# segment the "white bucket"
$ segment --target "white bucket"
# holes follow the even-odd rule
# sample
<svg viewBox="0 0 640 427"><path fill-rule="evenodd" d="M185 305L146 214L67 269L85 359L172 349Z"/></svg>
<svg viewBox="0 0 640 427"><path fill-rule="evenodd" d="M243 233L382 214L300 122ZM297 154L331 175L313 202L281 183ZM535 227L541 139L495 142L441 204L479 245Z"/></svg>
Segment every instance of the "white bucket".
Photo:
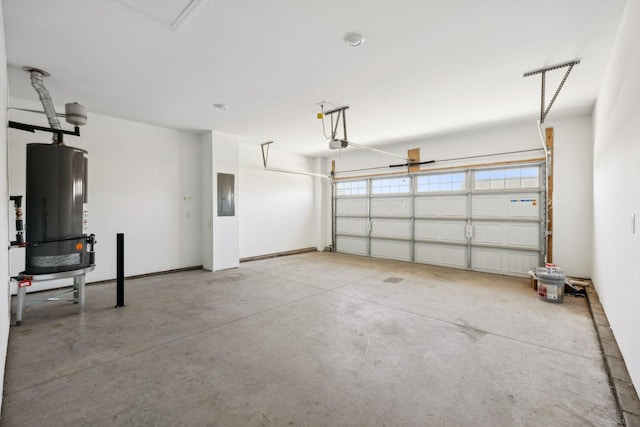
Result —
<svg viewBox="0 0 640 427"><path fill-rule="evenodd" d="M564 273L558 268L538 268L536 272L537 282L538 283L537 287L539 298L545 301L557 303L563 303L565 277Z"/></svg>

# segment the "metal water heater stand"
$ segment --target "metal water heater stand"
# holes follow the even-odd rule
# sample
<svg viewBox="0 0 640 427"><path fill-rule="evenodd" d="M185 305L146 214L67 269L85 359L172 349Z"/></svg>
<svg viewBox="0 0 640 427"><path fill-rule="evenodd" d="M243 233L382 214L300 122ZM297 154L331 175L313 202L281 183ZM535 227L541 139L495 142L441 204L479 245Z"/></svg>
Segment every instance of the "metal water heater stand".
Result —
<svg viewBox="0 0 640 427"><path fill-rule="evenodd" d="M27 287L31 286L31 282L44 281L73 277L73 288L64 290L64 291L48 298L36 299L29 305L37 305L45 302L62 301L70 301L79 305L79 313L83 313L85 305L85 283L86 273L93 271L96 267L93 265L83 269L67 272L37 275L23 275L16 278L18 281L17 300L16 319L16 325L21 326L23 314L26 307L26 291ZM72 293L71 297L67 296Z"/></svg>

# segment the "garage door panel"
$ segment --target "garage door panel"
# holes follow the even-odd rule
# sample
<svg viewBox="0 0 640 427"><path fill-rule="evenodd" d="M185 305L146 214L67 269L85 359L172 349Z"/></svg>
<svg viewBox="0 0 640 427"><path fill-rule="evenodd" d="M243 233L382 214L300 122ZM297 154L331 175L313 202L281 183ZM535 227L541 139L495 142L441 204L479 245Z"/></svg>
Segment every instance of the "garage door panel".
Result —
<svg viewBox="0 0 640 427"><path fill-rule="evenodd" d="M385 237L392 238L411 239L412 229L411 221L406 219L379 219L371 219L371 231L370 235L373 237Z"/></svg>
<svg viewBox="0 0 640 427"><path fill-rule="evenodd" d="M501 225L497 224L474 224L473 227L473 236L472 243L475 244L479 243L486 244L501 244L504 240L504 236L502 236L502 230Z"/></svg>
<svg viewBox="0 0 640 427"><path fill-rule="evenodd" d="M367 245L368 238L355 237L347 236L336 236L336 250L341 253L345 253L368 256Z"/></svg>
<svg viewBox="0 0 640 427"><path fill-rule="evenodd" d="M360 198L356 199L336 199L335 212L336 216L367 216L367 205L368 201L364 198Z"/></svg>
<svg viewBox="0 0 640 427"><path fill-rule="evenodd" d="M539 223L509 223L505 222L489 223L475 222L473 225L473 233L472 244L489 244L506 246L538 248L540 241L540 229Z"/></svg>
<svg viewBox="0 0 640 427"><path fill-rule="evenodd" d="M436 240L446 242L466 242L465 230L466 222L462 221L423 220L415 220L415 240Z"/></svg>
<svg viewBox="0 0 640 427"><path fill-rule="evenodd" d="M472 218L507 218L530 219L540 219L540 197L539 193L514 193L512 194L474 194L472 200Z"/></svg>
<svg viewBox="0 0 640 427"><path fill-rule="evenodd" d="M504 274L506 273L523 277L528 276L528 271L533 267L538 266L538 261L539 253L534 251L523 251L476 247L472 249L472 264L471 266L473 270L499 274Z"/></svg>
<svg viewBox="0 0 640 427"><path fill-rule="evenodd" d="M411 261L411 246L410 242L393 241L389 240L371 239L371 256L381 258L385 258L406 261Z"/></svg>
<svg viewBox="0 0 640 427"><path fill-rule="evenodd" d="M507 244L511 246L532 247L539 248L540 244L540 223L533 223L529 224L506 224Z"/></svg>
<svg viewBox="0 0 640 427"><path fill-rule="evenodd" d="M344 234L366 236L367 234L367 222L368 222L366 218L336 218L336 232L339 234Z"/></svg>
<svg viewBox="0 0 640 427"><path fill-rule="evenodd" d="M415 242L414 254L415 262L443 266L459 268L466 268L467 260L467 250L466 246L461 246Z"/></svg>
<svg viewBox="0 0 640 427"><path fill-rule="evenodd" d="M539 264L539 252L512 251L508 253L508 259L507 270L509 273L517 275L528 276L528 271L538 266Z"/></svg>
<svg viewBox="0 0 640 427"><path fill-rule="evenodd" d="M415 217L467 217L467 195L449 195L447 196L416 197L415 202Z"/></svg>
<svg viewBox="0 0 640 427"><path fill-rule="evenodd" d="M495 249L483 248L472 248L472 269L487 272L495 273L502 271L503 261L503 252Z"/></svg>
<svg viewBox="0 0 640 427"><path fill-rule="evenodd" d="M372 198L370 203L371 209L371 216L387 216L412 217L412 199L409 197L394 197L392 198Z"/></svg>

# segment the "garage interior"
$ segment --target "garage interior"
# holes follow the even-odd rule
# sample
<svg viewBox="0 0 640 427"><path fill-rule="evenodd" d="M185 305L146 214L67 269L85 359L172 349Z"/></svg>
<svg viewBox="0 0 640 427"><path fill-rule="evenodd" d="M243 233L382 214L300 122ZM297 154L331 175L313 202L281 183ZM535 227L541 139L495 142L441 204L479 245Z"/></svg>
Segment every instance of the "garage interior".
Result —
<svg viewBox="0 0 640 427"><path fill-rule="evenodd" d="M640 70L640 4L637 0L542 2L526 5L494 0L379 4L361 1L314 4L204 0L58 2L3 0L0 34L3 167L7 252L0 264L8 298L0 300L3 371L2 424L17 425L640 425L640 407L634 387L640 384L640 340L637 333L640 275L634 265L640 255L638 174L640 88L634 78ZM95 257L75 305L57 298L58 293L77 283L69 274L18 283L31 268L29 226L20 245L14 197L26 193L26 224L37 207L29 199L29 144L59 143L41 90L23 67L39 68L58 115L73 101L87 106L88 124L64 135L64 144L87 152L88 171L83 181L83 234L96 234ZM557 304L533 290L529 271L551 262L584 285L585 297L567 295ZM117 234L125 235L126 306L116 308ZM18 316L18 296L26 289L26 310Z"/></svg>
<svg viewBox="0 0 640 427"><path fill-rule="evenodd" d="M618 425L619 417L603 366L600 349L584 299L567 298L561 308L537 299L526 279L324 252L314 252L243 263L237 269L212 272L197 270L131 280L127 285L127 306L113 314L114 290L111 284L88 286L87 310L81 323L75 307L67 304L52 309L41 304L29 310L28 322L11 331L6 379L3 418L8 424L123 425ZM175 287L181 282L190 288L176 296ZM539 318L550 324L541 327Z"/></svg>

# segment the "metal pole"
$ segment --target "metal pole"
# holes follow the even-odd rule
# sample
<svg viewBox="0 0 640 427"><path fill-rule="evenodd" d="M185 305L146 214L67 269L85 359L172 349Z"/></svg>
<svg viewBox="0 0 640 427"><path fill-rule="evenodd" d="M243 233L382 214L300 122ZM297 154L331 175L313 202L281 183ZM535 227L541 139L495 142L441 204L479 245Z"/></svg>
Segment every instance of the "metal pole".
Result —
<svg viewBox="0 0 640 427"><path fill-rule="evenodd" d="M375 148L349 142L348 145L360 149L371 151L390 156L402 159L408 162L413 162L413 159L408 158L404 156L377 149Z"/></svg>
<svg viewBox="0 0 640 427"><path fill-rule="evenodd" d="M19 326L22 324L22 320L23 314L25 308L26 296L26 287L22 287L19 283L17 291L17 302L16 321L16 325Z"/></svg>
<svg viewBox="0 0 640 427"><path fill-rule="evenodd" d="M85 278L86 280L85 274L81 274L81 275L74 277L74 296L76 299L76 303L79 304L79 312L84 314L85 308L85 301L86 297L85 288L86 284L85 283Z"/></svg>
<svg viewBox="0 0 640 427"><path fill-rule="evenodd" d="M124 233L118 233L117 236L117 301L116 308L125 306L124 301Z"/></svg>

